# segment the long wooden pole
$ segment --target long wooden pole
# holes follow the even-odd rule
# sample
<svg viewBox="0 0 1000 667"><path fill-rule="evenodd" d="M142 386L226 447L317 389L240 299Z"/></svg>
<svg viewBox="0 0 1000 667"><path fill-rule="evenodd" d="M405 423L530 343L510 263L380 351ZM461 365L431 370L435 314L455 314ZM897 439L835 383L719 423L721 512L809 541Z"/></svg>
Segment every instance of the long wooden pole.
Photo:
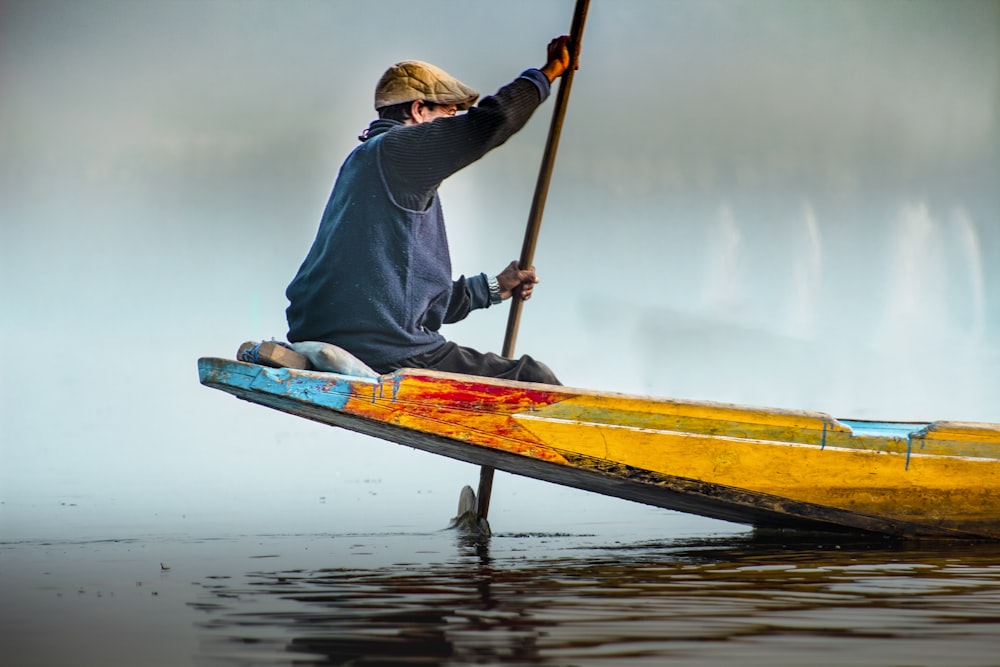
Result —
<svg viewBox="0 0 1000 667"><path fill-rule="evenodd" d="M561 78L549 131L537 180L518 266L523 270L531 267L557 151L558 145L582 38L589 0L577 0L571 25L570 40L571 62ZM516 294L511 301L502 355L509 358L513 357L523 302ZM480 476L477 509L477 516L481 519L487 518L491 496L494 468L483 465Z"/></svg>

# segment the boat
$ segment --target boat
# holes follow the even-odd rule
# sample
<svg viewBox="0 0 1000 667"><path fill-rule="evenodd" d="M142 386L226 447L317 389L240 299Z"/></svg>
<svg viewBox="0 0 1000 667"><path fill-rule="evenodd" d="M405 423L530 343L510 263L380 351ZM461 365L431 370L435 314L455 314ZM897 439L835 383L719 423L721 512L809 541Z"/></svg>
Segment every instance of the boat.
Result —
<svg viewBox="0 0 1000 667"><path fill-rule="evenodd" d="M486 378L411 368L373 377L267 366L207 356L198 361L201 384L276 410L463 461L561 485L664 508L767 529L855 532L910 538L1000 540L1000 424L949 421L897 422L837 419L821 412L752 407L723 403L640 396Z"/></svg>

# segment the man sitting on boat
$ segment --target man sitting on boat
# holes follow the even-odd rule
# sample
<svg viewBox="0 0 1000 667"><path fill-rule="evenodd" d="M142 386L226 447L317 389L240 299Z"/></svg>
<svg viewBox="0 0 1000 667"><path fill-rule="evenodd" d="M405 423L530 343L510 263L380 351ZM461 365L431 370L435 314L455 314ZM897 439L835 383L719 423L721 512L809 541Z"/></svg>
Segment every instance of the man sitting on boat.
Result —
<svg viewBox="0 0 1000 667"><path fill-rule="evenodd" d="M376 86L375 107L379 116L360 137L362 142L343 162L312 247L286 291L290 304L286 310L289 342L322 341L344 348L380 373L410 367L559 385L550 368L527 355L515 360L461 346L446 340L439 331L441 325L462 320L473 310L490 307L514 295L527 301L538 281L533 267L522 271L514 261L493 278L483 274L453 280L444 220L437 190L443 180L502 144L524 126L536 108L550 95L550 84L571 65L567 36L552 39L547 48L548 63L540 69L529 69L473 108L480 94L437 67L418 61L405 61L389 67Z"/></svg>

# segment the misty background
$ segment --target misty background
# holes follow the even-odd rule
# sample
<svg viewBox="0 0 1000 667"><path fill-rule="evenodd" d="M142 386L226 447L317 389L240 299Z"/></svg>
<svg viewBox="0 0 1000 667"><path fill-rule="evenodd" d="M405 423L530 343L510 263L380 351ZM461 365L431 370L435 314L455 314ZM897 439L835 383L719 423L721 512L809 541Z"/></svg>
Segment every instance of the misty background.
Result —
<svg viewBox="0 0 1000 667"><path fill-rule="evenodd" d="M431 61L487 95L544 58L549 38L569 31L573 0L490 3L212 0L171 2L10 0L0 5L0 338L0 535L6 538L158 531L432 529L446 525L463 484L476 484L479 468L252 406L197 384L199 356L233 356L241 341L285 337L284 290L308 249L340 164L372 117L373 85L388 65L407 58ZM724 0L593 0L535 258L542 281L522 317L517 350L548 362L567 386L820 411L848 419L1000 421L1000 2ZM441 191L457 273L495 272L518 256L555 95L517 137L444 184ZM679 515L498 473L490 515L495 531L635 521L668 533L681 525ZM493 308L444 331L464 345L500 351L507 309ZM726 524L698 519L690 530L726 529Z"/></svg>

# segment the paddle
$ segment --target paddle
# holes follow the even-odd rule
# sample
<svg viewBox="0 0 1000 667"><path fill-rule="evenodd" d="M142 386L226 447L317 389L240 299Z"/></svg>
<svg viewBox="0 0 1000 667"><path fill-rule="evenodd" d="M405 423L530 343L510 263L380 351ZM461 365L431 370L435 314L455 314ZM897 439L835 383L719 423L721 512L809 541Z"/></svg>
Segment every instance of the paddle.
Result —
<svg viewBox="0 0 1000 667"><path fill-rule="evenodd" d="M519 267L523 270L531 267L558 145L580 47L589 0L577 0L572 21L570 36L571 63L561 78L549 131L538 176L519 261ZM511 301L502 355L509 358L513 357L523 302L515 293ZM495 468L482 465L479 484L477 514L479 519L485 519L488 514Z"/></svg>

